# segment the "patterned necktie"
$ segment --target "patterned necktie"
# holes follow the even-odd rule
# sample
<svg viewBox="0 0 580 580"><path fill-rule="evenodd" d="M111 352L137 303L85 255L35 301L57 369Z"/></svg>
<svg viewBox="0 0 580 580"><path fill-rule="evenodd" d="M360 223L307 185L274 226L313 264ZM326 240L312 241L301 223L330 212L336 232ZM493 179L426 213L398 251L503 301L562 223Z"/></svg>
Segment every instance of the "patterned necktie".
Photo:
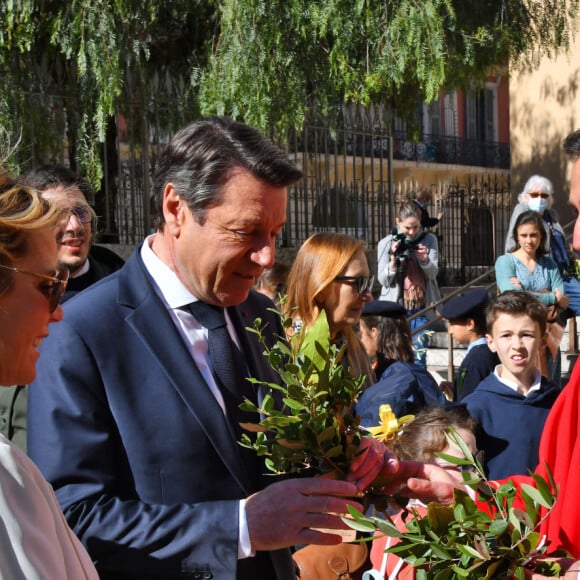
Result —
<svg viewBox="0 0 580 580"><path fill-rule="evenodd" d="M256 393L252 385L246 378L249 373L242 353L232 340L228 331L223 308L197 301L189 304L188 309L201 324L208 329L209 355L213 369L213 375L224 399L227 414L233 424L235 434L238 439L241 433L239 422L256 422L256 415L239 410L239 405L247 398L257 404Z"/></svg>

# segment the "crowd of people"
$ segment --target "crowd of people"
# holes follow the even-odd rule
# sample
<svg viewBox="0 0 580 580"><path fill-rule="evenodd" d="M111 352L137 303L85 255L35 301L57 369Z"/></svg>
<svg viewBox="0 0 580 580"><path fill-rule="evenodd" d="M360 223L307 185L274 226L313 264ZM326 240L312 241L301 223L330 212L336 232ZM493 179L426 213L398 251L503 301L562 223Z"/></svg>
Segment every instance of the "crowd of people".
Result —
<svg viewBox="0 0 580 580"><path fill-rule="evenodd" d="M473 450L484 451L484 467L489 478L526 480L528 471L551 469L561 492L557 506L540 524L552 548L566 548L574 558L580 557L577 490L578 368L561 390L557 329L549 330L576 312L576 282L562 230L553 211L551 182L536 175L528 181L513 215L505 253L496 262L498 296L484 288L466 292L446 302L440 310L454 340L468 349L454 382L438 384L425 367L427 307L438 301L438 246L426 208L430 192L399 206L394 230L378 244L376 271L381 293L373 300L374 278L364 242L342 233L320 232L305 240L290 268L275 262L276 239L285 224L287 188L301 178L301 172L271 140L247 125L220 116L191 123L176 134L159 157L153 181L154 230L126 262L92 242L96 217L91 205L94 195L82 179L63 168L44 166L16 179L0 177L0 317L0 382L6 386L0 404L6 437L0 438L3 540L0 544L0 575L12 578L258 578L288 580L296 577L291 550L304 544L337 545L348 505L363 509L357 498L377 477L414 501L452 502L453 489L463 482L434 453L449 452L444 429L455 426ZM417 415L388 447L367 435L346 479L266 477L264 459L239 444L241 421L259 421L257 414L239 411L244 398L259 406L278 376L264 358L259 338L246 330L258 319L265 324L262 339L269 345L287 333L307 332L324 312L332 343L344 347L343 365L353 376L362 376L364 389L355 407L364 429L379 424L381 407L388 404L396 415ZM580 130L567 137L563 146L573 161L570 204L580 211ZM385 556L381 542L374 541L374 577L391 577L403 564ZM574 248L580 252L580 219L574 233Z"/></svg>

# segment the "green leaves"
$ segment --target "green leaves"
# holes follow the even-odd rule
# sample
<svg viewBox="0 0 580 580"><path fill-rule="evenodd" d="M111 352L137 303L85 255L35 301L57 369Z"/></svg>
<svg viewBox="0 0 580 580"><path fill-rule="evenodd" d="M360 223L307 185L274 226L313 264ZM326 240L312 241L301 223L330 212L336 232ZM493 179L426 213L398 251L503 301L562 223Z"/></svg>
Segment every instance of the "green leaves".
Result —
<svg viewBox="0 0 580 580"><path fill-rule="evenodd" d="M560 565L550 562L534 563L536 558L545 552L544 538L536 531L540 517L540 508L551 510L557 498L557 491L549 471L547 482L537 474L532 475L536 486L522 484L520 495L526 509L513 507L518 493L514 484L510 481L498 487L487 482L482 468L454 430L450 428L447 438L465 454L463 458L440 454L445 460L460 466L470 466L475 472L469 476L464 475L465 482L476 492L483 488L486 496L479 495L479 501L486 505L482 511L464 489L455 489L453 506L429 503L425 516L416 509L412 509L404 531L399 530L391 520L365 516L353 508L349 509L351 519L342 518L348 525L357 529L368 528L399 540L387 550L416 567L416 578L431 579L457 579L474 580L484 578L525 578L524 567L533 568L545 576L559 576Z"/></svg>
<svg viewBox="0 0 580 580"><path fill-rule="evenodd" d="M248 401L242 406L246 410L259 412L262 418L258 425L241 425L250 432L257 433L255 439L247 435L243 436L241 444L255 450L258 454L267 458L267 468L275 474L294 473L308 469L320 473L334 471L340 474L346 474L351 460L358 450L360 439L358 420L352 412L353 404L361 391L364 377L353 378L342 364L344 348L330 344L330 334L324 310L319 317L309 329L295 333L288 341L282 337L271 347L267 345L262 333L261 320L257 320L250 331L256 333L265 350L264 355L272 367L280 376L282 383L278 385L252 380L280 394L282 408L277 409L274 403L275 393L266 394L259 409ZM289 320L283 320L283 327L289 328Z"/></svg>

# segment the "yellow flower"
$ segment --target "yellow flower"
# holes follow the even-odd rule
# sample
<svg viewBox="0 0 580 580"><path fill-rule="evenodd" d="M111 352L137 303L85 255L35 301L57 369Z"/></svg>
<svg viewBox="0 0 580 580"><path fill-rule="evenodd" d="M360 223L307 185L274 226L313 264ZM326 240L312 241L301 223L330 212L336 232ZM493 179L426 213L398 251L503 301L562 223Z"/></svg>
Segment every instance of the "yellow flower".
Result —
<svg viewBox="0 0 580 580"><path fill-rule="evenodd" d="M370 427L369 430L373 437L381 441L386 442L395 438L395 437L404 425L409 423L414 419L414 415L407 415L398 419L392 410L389 404L380 405L379 414L381 424L375 427Z"/></svg>

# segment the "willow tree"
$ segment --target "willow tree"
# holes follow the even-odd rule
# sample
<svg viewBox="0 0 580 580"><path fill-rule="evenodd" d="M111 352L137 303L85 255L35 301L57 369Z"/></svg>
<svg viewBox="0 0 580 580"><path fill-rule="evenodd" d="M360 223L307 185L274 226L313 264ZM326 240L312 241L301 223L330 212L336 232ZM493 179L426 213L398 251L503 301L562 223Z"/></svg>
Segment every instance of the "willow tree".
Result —
<svg viewBox="0 0 580 580"><path fill-rule="evenodd" d="M0 4L0 126L4 140L13 145L22 137L15 160L25 166L27 158L36 158L36 147L44 152L63 150L63 134L71 164L97 184L103 173L99 144L105 141L116 111L139 121L144 120L159 99L170 103L161 121L169 132L178 121L209 113L228 114L281 136L288 128L298 128L313 111L323 118L345 100L359 103L386 102L399 113L412 107L419 96L427 101L434 99L442 88L467 86L482 79L491 66L510 61L510 66L533 67L541 56L567 48L578 0L240 0L3 0ZM137 121L129 129L136 132Z"/></svg>
<svg viewBox="0 0 580 580"><path fill-rule="evenodd" d="M146 116L153 101L164 98L171 102L164 118L169 127L178 108L196 111L196 100L190 88L206 52L204 48L213 20L212 3L187 0L162 0L147 2L139 0L3 0L0 4L0 76L3 86L0 96L0 123L5 149L16 148L17 154L11 159L15 164L25 165L28 158L38 157L34 149L41 149L45 159L59 151L69 150L70 164L85 173L97 185L102 175L101 144L107 139L107 132L116 113L120 111L127 116Z"/></svg>
<svg viewBox="0 0 580 580"><path fill-rule="evenodd" d="M219 112L243 117L250 123L283 131L289 126L299 125L314 108L323 114L345 100L357 103L386 102L399 113L411 110L419 97L429 103L445 88L468 88L484 80L492 67L509 63L513 69L534 68L542 57L568 47L579 0L327 0L321 3L308 0L226 0L220 4L220 31L201 82L200 102L203 113Z"/></svg>

